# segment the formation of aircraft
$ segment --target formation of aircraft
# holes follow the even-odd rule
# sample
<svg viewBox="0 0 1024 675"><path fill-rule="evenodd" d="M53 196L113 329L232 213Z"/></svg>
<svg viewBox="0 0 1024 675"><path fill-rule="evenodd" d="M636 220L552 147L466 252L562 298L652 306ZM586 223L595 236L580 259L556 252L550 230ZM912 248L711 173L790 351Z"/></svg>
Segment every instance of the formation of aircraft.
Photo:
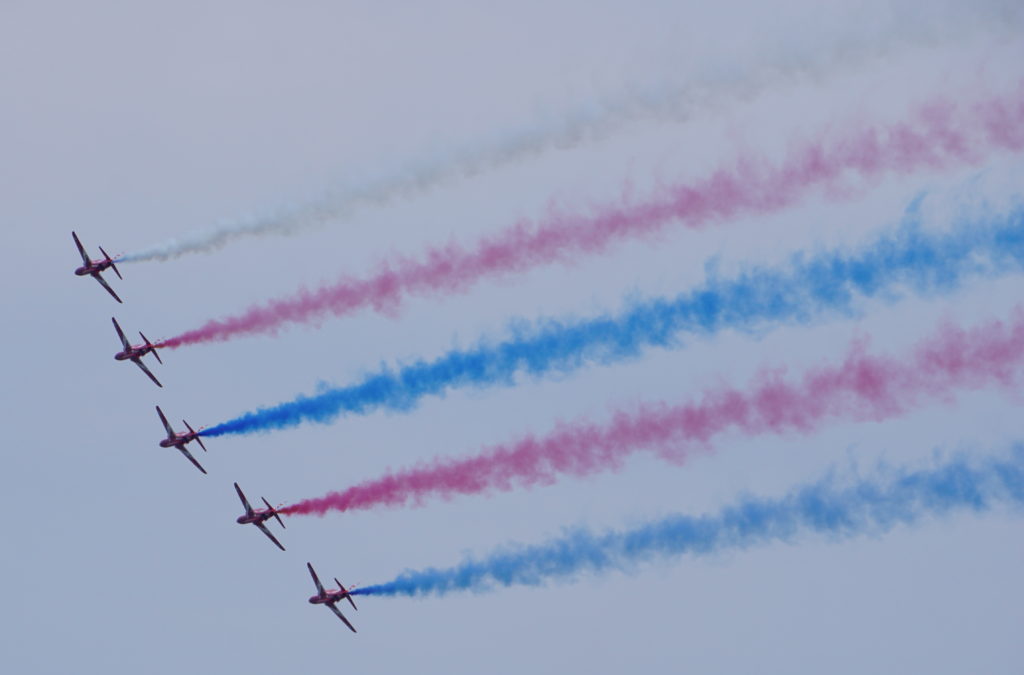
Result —
<svg viewBox="0 0 1024 675"><path fill-rule="evenodd" d="M157 347L140 330L141 344L132 345L116 319L112 317L112 322L123 349L114 355L116 361L130 361L139 367L153 383L162 388L163 386L141 359L150 353L162 364ZM246 512L235 520L239 524L253 524L284 552L284 547L266 525L266 521L274 519L284 528L279 509L272 506L265 498L261 499L266 508L253 508L237 482L233 485ZM177 448L203 475L208 473L185 446L194 441L206 452L200 433L183 420L188 432L176 433L159 406L155 407L167 436L158 443L161 448ZM116 301L123 303L101 274L111 268L119 279L123 279L115 264L115 260L100 247L103 259L90 260L76 233L72 232L73 239L84 264L74 270L77 276L93 276ZM308 561L307 566L318 593L308 599L309 604L325 604L355 634L356 629L337 607L337 603L347 599L353 609L357 609L351 594L352 587L346 588L335 578L338 589L326 590Z"/></svg>
<svg viewBox="0 0 1024 675"><path fill-rule="evenodd" d="M75 232L72 232L73 238L83 261L83 265L77 268L74 273L78 276L91 276L99 282L117 302L122 303L123 302L102 276L101 273L109 268L113 270L119 279L123 279L115 264L114 259L100 247L98 248L105 258L94 261L90 259Z"/></svg>
<svg viewBox="0 0 1024 675"><path fill-rule="evenodd" d="M286 528L277 511L265 498L261 498L267 508L265 509L253 509L236 481L234 487L245 509L245 514L237 518L236 522L240 524L254 524L258 528L279 548L284 552L285 548L263 523L272 518L277 520L282 528Z"/></svg>
<svg viewBox="0 0 1024 675"><path fill-rule="evenodd" d="M162 388L162 385L142 361L142 357L151 352L160 364L163 364L157 351L157 347L151 343L145 335L140 332L139 334L142 338L145 344L134 346L131 345L125 335L115 318L112 317L113 324L123 346L123 350L115 354L114 359L120 361L129 360L136 364L157 386Z"/></svg>
<svg viewBox="0 0 1024 675"><path fill-rule="evenodd" d="M160 447L166 448L175 447L186 457L204 474L208 473L191 454L185 446L189 443L195 440L205 452L206 449L198 433L184 420L182 420L184 425L188 428L189 432L176 433L171 426L159 406L156 406L156 410L167 433L167 438L159 442Z"/></svg>
<svg viewBox="0 0 1024 675"><path fill-rule="evenodd" d="M357 609L349 590L344 587L336 577L334 580L338 585L338 589L329 591L325 589L316 574L311 564L307 561L307 567L311 575L317 589L317 594L308 599L309 604L323 604L330 608L347 627L353 632L357 632L355 628L336 606L338 602L344 599L348 600L354 609Z"/></svg>

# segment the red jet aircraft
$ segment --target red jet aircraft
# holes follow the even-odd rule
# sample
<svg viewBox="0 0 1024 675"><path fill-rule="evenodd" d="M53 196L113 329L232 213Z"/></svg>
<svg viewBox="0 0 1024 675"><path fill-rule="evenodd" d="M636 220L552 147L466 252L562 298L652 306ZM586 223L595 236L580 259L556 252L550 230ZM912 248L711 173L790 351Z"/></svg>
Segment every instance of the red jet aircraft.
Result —
<svg viewBox="0 0 1024 675"><path fill-rule="evenodd" d="M235 520L240 524L254 524L279 548L284 552L285 548L269 530L264 524L264 522L274 517L284 529L285 527L276 509L275 510L265 498L261 498L267 508L265 509L253 509L249 503L237 482L233 484L238 495L244 506L246 513Z"/></svg>
<svg viewBox="0 0 1024 675"><path fill-rule="evenodd" d="M100 283L110 294L114 299L121 303L122 301L101 275L102 272L109 268L113 270L119 279L123 279L115 265L114 260L99 246L100 250L104 257L102 260L92 261L88 256L76 233L72 231L73 237L84 264L75 270L75 275L80 276L90 275Z"/></svg>
<svg viewBox="0 0 1024 675"><path fill-rule="evenodd" d="M206 449L199 435L187 422L183 420L184 425L189 429L188 433L177 434L170 425L159 406L156 406L156 410L166 430L168 435L166 439L160 441L159 446L166 448L175 447L197 467L202 473L207 474L206 470L199 464L186 448L186 444L194 440L199 443L205 453Z"/></svg>
<svg viewBox="0 0 1024 675"><path fill-rule="evenodd" d="M115 354L114 359L120 361L129 360L136 364L158 387L162 387L162 385L142 361L142 357L151 352L158 362L162 363L156 347L140 331L140 335L144 341L144 345L132 346L129 342L115 318L111 317L114 326L123 346L123 350Z"/></svg>
<svg viewBox="0 0 1024 675"><path fill-rule="evenodd" d="M338 590L326 591L317 576L310 563L306 563L317 589L318 594L310 597L307 601L312 604L323 604L328 606L338 617L342 621L355 633L356 629L336 607L336 603L343 599L348 599L354 610L357 609L350 593L335 577L334 581L338 584Z"/></svg>

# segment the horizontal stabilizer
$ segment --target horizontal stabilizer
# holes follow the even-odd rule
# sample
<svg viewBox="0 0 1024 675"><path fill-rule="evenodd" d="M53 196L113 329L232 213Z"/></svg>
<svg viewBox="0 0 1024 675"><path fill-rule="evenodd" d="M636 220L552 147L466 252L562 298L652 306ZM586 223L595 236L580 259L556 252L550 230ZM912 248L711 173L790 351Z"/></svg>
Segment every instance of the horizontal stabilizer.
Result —
<svg viewBox="0 0 1024 675"><path fill-rule="evenodd" d="M284 529L286 529L276 509L275 509L271 505L265 498L261 497L263 502L272 513L274 517Z"/></svg>
<svg viewBox="0 0 1024 675"><path fill-rule="evenodd" d="M113 261L113 257L112 259L101 246L99 248L101 252L108 261L110 261L110 265L113 270L118 277L118 278L123 280L123 278Z"/></svg>
<svg viewBox="0 0 1024 675"><path fill-rule="evenodd" d="M358 609L356 606L352 597L341 583L337 578L334 579L338 586L341 590L345 591L345 596L348 600L354 609Z"/></svg>
<svg viewBox="0 0 1024 675"><path fill-rule="evenodd" d="M183 419L183 423L203 450L206 452L207 450L200 437L196 431Z"/></svg>
<svg viewBox="0 0 1024 675"><path fill-rule="evenodd" d="M147 347L150 347L152 353L158 362L162 364L162 360L156 348L144 334L140 331L139 333Z"/></svg>

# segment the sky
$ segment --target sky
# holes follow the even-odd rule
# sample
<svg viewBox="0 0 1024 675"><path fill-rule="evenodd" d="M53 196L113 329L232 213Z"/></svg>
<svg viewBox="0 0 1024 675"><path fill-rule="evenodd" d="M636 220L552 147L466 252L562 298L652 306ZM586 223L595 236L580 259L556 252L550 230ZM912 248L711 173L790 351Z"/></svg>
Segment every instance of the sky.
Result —
<svg viewBox="0 0 1024 675"><path fill-rule="evenodd" d="M976 161L844 182L768 214L740 214L700 229L671 226L571 261L484 280L461 292L412 295L394 312L360 311L263 335L163 351L159 390L130 364L115 363L114 315L129 333L164 339L262 301L375 271L379 262L497 233L513 224L649 196L747 156L778 158L802 142L831 138L863 122L896 123L936 96L959 102L1021 93L1024 17L1014 2L739 2L522 2L499 9L468 2L412 3L34 3L14 1L0 5L0 238L5 256L1 495L7 507L0 561L0 665L6 673L308 672L322 668L459 673L581 672L1013 673L1024 658L1021 511L950 515L847 540L813 536L702 556L684 556L532 586L422 598L362 598L350 617L359 635L305 600L315 591L304 565L359 587L384 582L407 569L449 566L512 543L537 544L574 527L625 528L667 515L713 513L744 495L775 497L829 473L868 472L877 465L918 467L957 453L996 455L1022 440L1019 392L990 386L925 402L885 422L842 418L807 433L724 434L683 465L638 452L618 470L539 487L398 508L287 519L280 552L252 528L234 524L241 510L231 482L276 504L313 497L436 457L454 457L646 402L681 402L723 382L742 387L766 367L804 368L840 360L856 339L887 355L906 353L944 321L970 326L1011 315L1024 290L1019 273L972 280L951 292L864 301L854 313L750 332L728 330L547 378L518 374L509 386L455 389L406 411L379 410L271 433L208 439L204 477L173 451L156 447L162 433L153 405L198 427L483 340L497 341L523 322L617 312L633 299L674 295L750 265L785 265L795 253L858 247L897 226L918 198L924 227L935 231L1020 201L1024 157L1011 151L988 151ZM75 229L90 252L134 253L210 230L276 219L289 223L278 232L236 239L216 251L120 265L123 281L107 273L124 305L72 271L80 263L69 232ZM482 155L487 161L353 207L346 195ZM531 134L552 140L535 150L486 154Z"/></svg>

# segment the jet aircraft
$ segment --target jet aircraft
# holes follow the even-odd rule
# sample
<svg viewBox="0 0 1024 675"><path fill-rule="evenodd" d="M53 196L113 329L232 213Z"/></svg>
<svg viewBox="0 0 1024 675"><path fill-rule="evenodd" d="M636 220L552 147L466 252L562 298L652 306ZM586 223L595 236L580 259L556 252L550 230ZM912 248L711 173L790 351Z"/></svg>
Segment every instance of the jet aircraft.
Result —
<svg viewBox="0 0 1024 675"><path fill-rule="evenodd" d="M144 334L139 333L145 343L137 346L132 346L129 342L115 318L112 317L113 324L123 346L123 350L115 354L114 359L120 361L129 360L136 364L159 388L163 386L142 361L142 357L151 352L158 362L162 363L156 346L152 344Z"/></svg>
<svg viewBox="0 0 1024 675"><path fill-rule="evenodd" d="M265 498L261 498L267 508L265 509L253 509L236 481L234 486L239 497L245 509L245 514L237 518L236 522L240 524L254 524L279 548L284 552L285 548L269 530L264 523L264 522L274 517L284 529L285 527L277 511Z"/></svg>
<svg viewBox="0 0 1024 675"><path fill-rule="evenodd" d="M198 433L183 419L183 422L190 432L178 434L174 431L159 406L156 406L156 410L167 432L167 438L160 441L159 446L166 448L175 447L197 467L202 473L207 474L206 470L200 465L186 448L186 444L194 440L199 443L205 453L206 449Z"/></svg>
<svg viewBox="0 0 1024 675"><path fill-rule="evenodd" d="M102 272L109 268L113 270L119 279L123 279L115 265L114 259L100 247L100 251L104 255L103 259L94 261L90 259L75 232L73 231L73 237L84 264L75 270L75 275L80 276L90 275L95 279L109 292L112 297L120 303L123 302L115 292L101 275Z"/></svg>
<svg viewBox="0 0 1024 675"><path fill-rule="evenodd" d="M323 604L327 606L337 615L340 620L346 624L353 633L357 632L353 626L337 608L336 603L343 599L348 599L354 610L357 609L350 593L335 577L334 581L338 584L339 589L329 591L325 590L310 563L307 561L307 566L318 591L317 595L311 596L307 601L312 604Z"/></svg>

